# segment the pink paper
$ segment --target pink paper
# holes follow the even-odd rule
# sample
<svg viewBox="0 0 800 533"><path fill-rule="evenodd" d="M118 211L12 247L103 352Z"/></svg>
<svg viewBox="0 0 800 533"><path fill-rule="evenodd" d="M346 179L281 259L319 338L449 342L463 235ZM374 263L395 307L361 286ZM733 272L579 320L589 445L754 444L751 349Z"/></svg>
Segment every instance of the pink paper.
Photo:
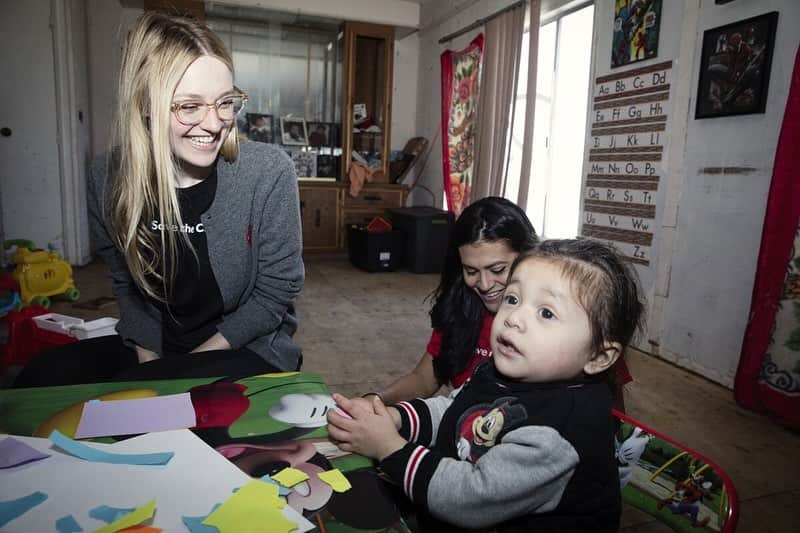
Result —
<svg viewBox="0 0 800 533"><path fill-rule="evenodd" d="M50 456L48 454L40 452L25 443L11 437L8 437L0 442L0 468L8 468L27 463L43 459Z"/></svg>
<svg viewBox="0 0 800 533"><path fill-rule="evenodd" d="M85 406L74 438L85 438L105 436L141 434L152 432L188 428L196 425L196 417L189 393L178 394L126 400L87 402Z"/></svg>

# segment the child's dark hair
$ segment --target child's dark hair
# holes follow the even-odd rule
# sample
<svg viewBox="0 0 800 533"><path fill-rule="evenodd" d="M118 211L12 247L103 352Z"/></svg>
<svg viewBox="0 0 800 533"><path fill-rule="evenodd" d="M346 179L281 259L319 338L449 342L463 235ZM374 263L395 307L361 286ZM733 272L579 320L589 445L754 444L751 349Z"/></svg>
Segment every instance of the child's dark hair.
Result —
<svg viewBox="0 0 800 533"><path fill-rule="evenodd" d="M535 230L524 211L512 202L500 197L487 197L470 204L461 214L452 228L440 282L432 296L434 304L430 312L432 327L443 334L439 357L434 358L434 372L439 383L446 384L465 369L472 355L480 333L483 318L487 312L483 303L476 293L464 284L463 271L459 250L462 245L484 242L506 241L511 249L520 253L533 249L538 242Z"/></svg>
<svg viewBox="0 0 800 533"><path fill-rule="evenodd" d="M643 305L639 295L638 276L613 247L588 239L545 240L535 249L520 255L513 264L509 276L513 276L515 270L524 261L536 258L551 261L561 267L562 272L573 285L576 299L588 315L591 329L591 350L595 354L603 350L606 343L613 342L619 343L623 349L629 345L638 329L642 326Z"/></svg>

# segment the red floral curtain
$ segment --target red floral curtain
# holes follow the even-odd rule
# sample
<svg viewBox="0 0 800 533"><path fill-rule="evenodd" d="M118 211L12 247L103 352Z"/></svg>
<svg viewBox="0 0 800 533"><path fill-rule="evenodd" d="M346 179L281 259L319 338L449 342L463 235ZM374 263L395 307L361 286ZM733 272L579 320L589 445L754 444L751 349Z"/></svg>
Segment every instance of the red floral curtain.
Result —
<svg viewBox="0 0 800 533"><path fill-rule="evenodd" d="M477 110L481 61L483 53L483 34L479 34L465 50L457 51L447 50L441 54L442 80L442 154L444 186L448 207L457 217L470 202L469 198L473 182L474 168L475 138L477 131Z"/></svg>
<svg viewBox="0 0 800 533"><path fill-rule="evenodd" d="M737 402L747 408L768 412L786 423L800 427L800 182L797 171L800 164L800 49L798 49L785 113L779 139L765 217L749 321L744 340L734 390Z"/></svg>

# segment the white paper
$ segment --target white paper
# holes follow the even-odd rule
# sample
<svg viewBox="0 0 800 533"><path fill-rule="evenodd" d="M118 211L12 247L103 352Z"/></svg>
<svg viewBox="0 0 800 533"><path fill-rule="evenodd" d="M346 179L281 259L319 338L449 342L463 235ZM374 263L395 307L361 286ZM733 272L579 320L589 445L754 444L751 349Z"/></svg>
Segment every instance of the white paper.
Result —
<svg viewBox="0 0 800 533"><path fill-rule="evenodd" d="M0 470L0 501L11 500L39 490L49 495L45 502L4 526L3 532L55 531L55 520L71 513L85 531L92 531L107 524L88 516L89 510L101 504L123 508L137 508L155 497L157 510L152 524L166 531L186 531L181 516L199 516L208 514L214 504L223 502L232 495L234 489L242 486L252 479L190 431L185 429L147 434L111 445L92 443L86 444L117 453L146 453L172 451L176 454L166 466L138 466L88 462L66 454L51 445L48 439L18 436L13 437L41 451L52 454L47 460L23 469ZM284 517L298 524L300 533L313 529L313 525L287 504L282 511Z"/></svg>

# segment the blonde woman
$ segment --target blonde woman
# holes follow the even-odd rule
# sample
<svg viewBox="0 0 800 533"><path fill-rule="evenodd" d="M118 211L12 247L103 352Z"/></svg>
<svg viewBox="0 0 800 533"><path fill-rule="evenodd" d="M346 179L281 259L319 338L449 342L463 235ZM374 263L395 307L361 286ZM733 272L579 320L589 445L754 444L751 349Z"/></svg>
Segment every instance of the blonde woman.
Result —
<svg viewBox="0 0 800 533"><path fill-rule="evenodd" d="M32 362L16 380L17 387L128 379L242 375L299 369L303 357L292 336L297 326L293 303L304 283L297 180L291 160L281 151L262 143L238 143L235 120L248 98L234 86L232 57L215 33L193 20L146 12L128 35L121 67L112 154L93 162L89 184L89 213L94 247L110 268L114 292L120 307L119 335L84 341L44 354Z"/></svg>

